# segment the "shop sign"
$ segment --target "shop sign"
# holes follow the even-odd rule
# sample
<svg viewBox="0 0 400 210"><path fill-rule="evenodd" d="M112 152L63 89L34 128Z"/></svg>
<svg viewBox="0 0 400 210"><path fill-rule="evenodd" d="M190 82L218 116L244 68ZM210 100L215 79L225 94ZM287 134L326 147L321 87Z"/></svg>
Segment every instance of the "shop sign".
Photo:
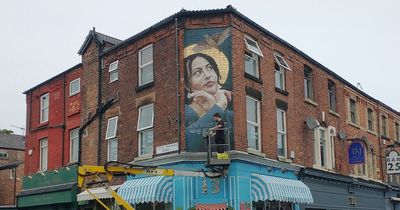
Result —
<svg viewBox="0 0 400 210"><path fill-rule="evenodd" d="M352 142L348 150L349 164L361 164L365 163L365 151L361 143L359 142Z"/></svg>
<svg viewBox="0 0 400 210"><path fill-rule="evenodd" d="M387 174L399 174L400 172L400 157L397 151L390 151L386 157L386 166Z"/></svg>

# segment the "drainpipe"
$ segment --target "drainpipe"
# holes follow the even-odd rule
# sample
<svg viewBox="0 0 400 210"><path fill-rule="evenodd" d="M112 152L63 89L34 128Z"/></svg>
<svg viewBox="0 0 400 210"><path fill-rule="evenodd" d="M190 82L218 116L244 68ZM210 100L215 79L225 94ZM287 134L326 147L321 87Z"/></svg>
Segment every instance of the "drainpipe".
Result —
<svg viewBox="0 0 400 210"><path fill-rule="evenodd" d="M179 61L179 50L178 41L179 37L178 24L178 20L179 19L175 18L175 43L176 63L176 86L177 106L177 127L178 150L178 154L180 154L181 150L181 120L180 101L180 91L179 87L180 80Z"/></svg>
<svg viewBox="0 0 400 210"><path fill-rule="evenodd" d="M382 146L381 136L380 117L380 106L379 102L375 102L377 103L378 111L376 119L377 117L376 123L377 121L377 128L376 128L378 132L379 149L379 157L381 157L382 153L383 145ZM385 158L380 158L381 159L380 163L381 165L380 169L381 167L382 180L386 180L386 176L383 175L386 174L383 170ZM385 152L384 156L385 157L386 156L386 152Z"/></svg>
<svg viewBox="0 0 400 210"><path fill-rule="evenodd" d="M66 88L65 84L66 80L65 76L66 78L65 72L63 75L63 125L65 126L62 126L62 136L61 153L62 153L61 158L61 167L65 166L64 165L64 153L65 155L64 147L65 141L66 119L66 113L65 109L66 105Z"/></svg>

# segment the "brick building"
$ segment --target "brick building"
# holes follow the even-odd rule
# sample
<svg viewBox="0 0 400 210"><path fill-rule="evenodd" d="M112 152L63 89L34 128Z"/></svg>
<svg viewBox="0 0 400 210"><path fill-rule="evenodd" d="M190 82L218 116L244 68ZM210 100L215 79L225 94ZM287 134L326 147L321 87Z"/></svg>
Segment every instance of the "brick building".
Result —
<svg viewBox="0 0 400 210"><path fill-rule="evenodd" d="M74 166L78 161L78 131L80 127L80 101L81 83L80 78L82 70L82 65L78 64L38 85L26 91L27 111L27 125L25 158L26 162L24 173L23 186L23 190L18 196L18 207L21 209L53 209L60 205L73 208L76 204L76 166Z"/></svg>
<svg viewBox="0 0 400 210"><path fill-rule="evenodd" d="M390 209L397 208L399 176L393 175L387 176L385 159L387 152L393 150L399 139L400 113L357 88L335 73L293 46L246 17L229 5L226 9L199 11L181 11L159 22L145 30L123 41L99 33L94 30L90 31L78 53L82 56L80 123L82 134L78 159L84 165L102 165L108 161L117 161L187 170L215 170L220 172L221 167L206 167L208 147L205 138L209 129L215 126L212 114L219 113L225 123L225 140L230 143L229 166L223 176L215 178L187 177L166 178L130 177L115 183L123 183L118 192L138 209L154 208L158 209L221 208L228 206L238 209L278 209ZM363 155L356 156L348 155L352 148ZM349 165L356 157L359 162ZM145 191L149 188L155 191Z"/></svg>
<svg viewBox="0 0 400 210"><path fill-rule="evenodd" d="M0 192L0 208L7 208L11 209L16 206L16 195L21 191L22 187L22 183L19 178L23 176L24 164L24 150L25 146L24 143L25 139L24 136L10 134L0 134L0 186L3 188Z"/></svg>

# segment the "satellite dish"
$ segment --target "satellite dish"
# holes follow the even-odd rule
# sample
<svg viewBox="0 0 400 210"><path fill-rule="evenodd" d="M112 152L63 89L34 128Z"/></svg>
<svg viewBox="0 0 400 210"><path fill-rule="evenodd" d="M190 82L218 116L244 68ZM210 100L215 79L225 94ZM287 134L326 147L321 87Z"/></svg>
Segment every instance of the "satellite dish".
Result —
<svg viewBox="0 0 400 210"><path fill-rule="evenodd" d="M338 134L339 139L344 140L347 136L347 134L342 130L340 130Z"/></svg>
<svg viewBox="0 0 400 210"><path fill-rule="evenodd" d="M313 129L319 126L319 124L317 120L315 118L308 116L306 120L307 127L310 129Z"/></svg>

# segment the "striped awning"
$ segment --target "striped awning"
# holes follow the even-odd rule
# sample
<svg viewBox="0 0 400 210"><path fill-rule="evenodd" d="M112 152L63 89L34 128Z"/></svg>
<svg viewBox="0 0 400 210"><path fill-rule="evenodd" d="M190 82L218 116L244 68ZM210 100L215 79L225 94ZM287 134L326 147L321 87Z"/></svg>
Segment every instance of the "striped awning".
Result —
<svg viewBox="0 0 400 210"><path fill-rule="evenodd" d="M100 187L96 188L90 188L78 194L77 197L77 201L81 201L92 200L96 199L90 194L91 193L100 199L112 198L112 197L103 187ZM115 190L119 188L120 186L121 185L116 185L114 186L110 186L112 190ZM89 194L88 190L91 192Z"/></svg>
<svg viewBox="0 0 400 210"><path fill-rule="evenodd" d="M172 177L158 176L152 176L154 177L136 178L138 179L129 180L123 183L123 185L119 188L118 193L123 199L130 203L135 203L156 202L154 201L161 202L172 202L173 198L173 181Z"/></svg>
<svg viewBox="0 0 400 210"><path fill-rule="evenodd" d="M298 203L313 203L313 198L309 188L302 182L298 180L294 180L265 175L257 174L251 174L251 197L252 201L274 200L278 201Z"/></svg>

